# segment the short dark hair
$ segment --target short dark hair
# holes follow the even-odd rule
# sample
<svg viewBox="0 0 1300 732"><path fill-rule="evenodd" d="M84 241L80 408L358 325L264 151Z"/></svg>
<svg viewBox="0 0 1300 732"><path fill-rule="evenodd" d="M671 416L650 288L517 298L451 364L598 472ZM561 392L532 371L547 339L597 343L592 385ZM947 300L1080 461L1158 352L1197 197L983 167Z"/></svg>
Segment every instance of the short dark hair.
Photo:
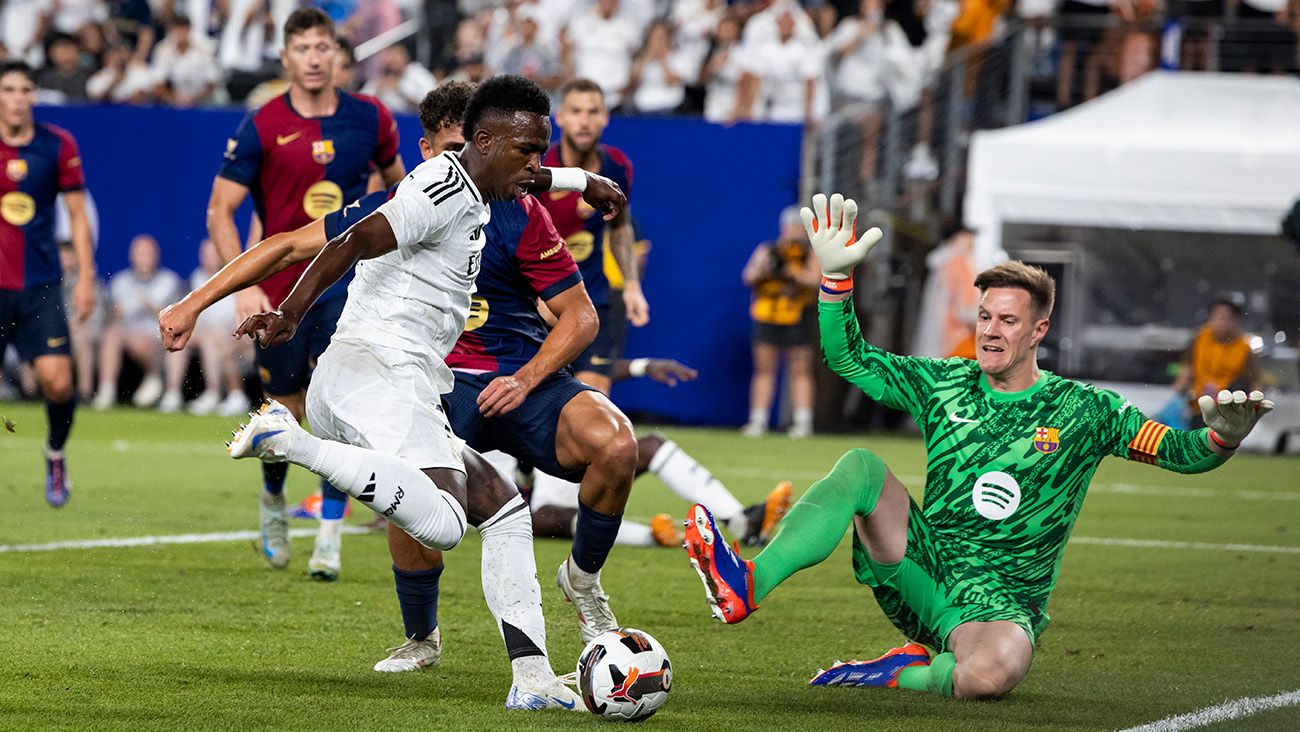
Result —
<svg viewBox="0 0 1300 732"><path fill-rule="evenodd" d="M319 8L315 7L306 7L296 9L291 13L286 21L283 29L284 43L286 48L291 37L315 28L322 28L332 37L336 36L335 26L334 22L329 15Z"/></svg>
<svg viewBox="0 0 1300 732"><path fill-rule="evenodd" d="M563 101L570 93L579 93L594 92L600 94L603 102L604 96L604 92L601 86L591 79L580 77L576 77L565 83L560 89L559 98Z"/></svg>
<svg viewBox="0 0 1300 732"><path fill-rule="evenodd" d="M1054 306L1055 292L1055 282L1049 273L1041 268L1027 264L1018 260L1011 260L982 271L975 279L974 284L982 293L991 288L1018 288L1028 292L1035 312L1041 318L1049 317Z"/></svg>
<svg viewBox="0 0 1300 732"><path fill-rule="evenodd" d="M168 26L170 28L174 28L183 27L188 28L192 27L192 23L189 17L182 13L174 15Z"/></svg>
<svg viewBox="0 0 1300 732"><path fill-rule="evenodd" d="M337 39L339 53L343 58L346 65L356 65L355 46L351 40L343 36L339 36Z"/></svg>
<svg viewBox="0 0 1300 732"><path fill-rule="evenodd" d="M475 92L476 85L467 81L448 81L426 94L418 108L418 114L421 125L426 135L431 136L444 128L461 126L464 121L467 107Z"/></svg>
<svg viewBox="0 0 1300 732"><path fill-rule="evenodd" d="M9 60L0 63L0 77L13 73L19 73L25 76L33 84L38 83L34 69L24 61L18 60Z"/></svg>
<svg viewBox="0 0 1300 732"><path fill-rule="evenodd" d="M498 114L509 116L521 111L536 114L543 117L549 116L550 106L548 95L534 82L518 75L499 75L482 82L471 98L466 109L463 129L465 138L470 139L485 115Z"/></svg>
<svg viewBox="0 0 1300 732"><path fill-rule="evenodd" d="M1246 307L1246 296L1240 292L1230 291L1216 293L1211 307L1224 306L1231 310L1235 317L1240 318L1244 316Z"/></svg>

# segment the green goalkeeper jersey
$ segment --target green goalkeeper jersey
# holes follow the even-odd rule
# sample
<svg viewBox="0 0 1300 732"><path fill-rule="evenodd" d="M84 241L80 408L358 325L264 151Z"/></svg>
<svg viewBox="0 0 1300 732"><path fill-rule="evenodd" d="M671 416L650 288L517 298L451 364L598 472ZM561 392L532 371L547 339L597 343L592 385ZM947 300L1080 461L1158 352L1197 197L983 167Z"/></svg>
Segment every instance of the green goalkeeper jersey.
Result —
<svg viewBox="0 0 1300 732"><path fill-rule="evenodd" d="M960 358L936 359L898 356L867 344L861 337L851 300L819 304L822 347L829 367L878 402L909 413L923 432L927 453L927 474L922 511L944 553L955 583L979 582L984 590L1045 616L1047 599L1056 583L1064 549L1097 466L1109 454L1181 472L1202 472L1224 462L1207 448L1205 430L1178 431L1148 420L1137 408L1115 393L1042 371L1032 387L1015 393L993 391L975 361Z"/></svg>

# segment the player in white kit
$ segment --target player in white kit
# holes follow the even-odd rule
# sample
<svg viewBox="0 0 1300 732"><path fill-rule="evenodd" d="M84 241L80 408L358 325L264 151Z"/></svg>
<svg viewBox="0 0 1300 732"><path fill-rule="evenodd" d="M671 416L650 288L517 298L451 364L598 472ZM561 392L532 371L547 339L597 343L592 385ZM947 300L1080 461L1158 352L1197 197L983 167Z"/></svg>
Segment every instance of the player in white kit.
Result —
<svg viewBox="0 0 1300 732"><path fill-rule="evenodd" d="M330 243L311 264L278 310L249 317L236 333L258 337L264 348L290 340L303 315L321 293L355 265L356 273L331 343L319 360L307 398L307 413L317 437L302 430L283 407L271 402L235 435L230 447L231 456L293 462L319 474L432 549L451 549L464 537L468 512L484 536L484 591L512 658L514 677L506 708L582 708L575 693L557 681L544 654L545 631L531 545L531 524L527 508L517 493L490 515L475 516L475 496L467 496L465 462L482 459L454 436L440 405L440 393L451 389L454 378L444 362L467 319L489 211L486 201L523 197L539 170L549 137L549 102L538 86L520 77L501 76L481 84L465 114L466 146L461 153L444 153L421 164L399 186L392 199ZM489 551L488 537L505 526L512 541Z"/></svg>

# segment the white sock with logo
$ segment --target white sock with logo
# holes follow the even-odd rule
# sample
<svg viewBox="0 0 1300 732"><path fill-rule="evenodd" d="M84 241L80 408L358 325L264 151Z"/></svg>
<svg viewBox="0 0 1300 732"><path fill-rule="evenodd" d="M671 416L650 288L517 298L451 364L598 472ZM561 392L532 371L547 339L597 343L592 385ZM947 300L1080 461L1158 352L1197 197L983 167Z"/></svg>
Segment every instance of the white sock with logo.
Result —
<svg viewBox="0 0 1300 732"><path fill-rule="evenodd" d="M531 515L521 496L516 496L490 518L478 527L482 537L481 577L485 599L505 643L510 657L515 684L534 689L544 688L556 680L546 655L546 632L534 557Z"/></svg>
<svg viewBox="0 0 1300 732"><path fill-rule="evenodd" d="M571 508L578 508L578 496L580 484L564 480L536 470L534 474L534 482L532 495L530 503L534 506L550 505Z"/></svg>
<svg viewBox="0 0 1300 732"><path fill-rule="evenodd" d="M738 516L743 516L743 506L724 485L672 440L665 440L649 462L649 471L657 476L676 494L689 502L704 504L718 521L729 521Z"/></svg>
<svg viewBox="0 0 1300 732"><path fill-rule="evenodd" d="M293 441L286 454L290 462L309 469L372 510L388 517L391 522L428 547L445 550L457 545L465 533L466 519L463 507L449 494L442 490L418 467L393 455L316 437L304 431L295 431Z"/></svg>

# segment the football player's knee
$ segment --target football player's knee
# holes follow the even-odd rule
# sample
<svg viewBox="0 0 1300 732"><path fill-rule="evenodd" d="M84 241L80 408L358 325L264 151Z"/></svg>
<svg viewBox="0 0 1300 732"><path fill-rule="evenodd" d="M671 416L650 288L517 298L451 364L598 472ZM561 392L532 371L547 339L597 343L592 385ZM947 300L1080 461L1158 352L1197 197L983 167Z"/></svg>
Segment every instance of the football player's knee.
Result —
<svg viewBox="0 0 1300 732"><path fill-rule="evenodd" d="M860 491L864 488L873 488L877 493L883 484L886 471L884 461L872 451L864 448L853 448L837 462L828 477L836 479L835 483L843 490L851 492Z"/></svg>
<svg viewBox="0 0 1300 732"><path fill-rule="evenodd" d="M986 650L959 663L954 674L954 696L965 699L995 700L1006 696L1023 678L1027 670L1024 666L1021 658L1011 649L1001 649L994 647Z"/></svg>
<svg viewBox="0 0 1300 732"><path fill-rule="evenodd" d="M61 404L65 403L73 398L73 389L72 380L70 375L61 375L46 380L42 385L42 391L46 399L57 404Z"/></svg>

